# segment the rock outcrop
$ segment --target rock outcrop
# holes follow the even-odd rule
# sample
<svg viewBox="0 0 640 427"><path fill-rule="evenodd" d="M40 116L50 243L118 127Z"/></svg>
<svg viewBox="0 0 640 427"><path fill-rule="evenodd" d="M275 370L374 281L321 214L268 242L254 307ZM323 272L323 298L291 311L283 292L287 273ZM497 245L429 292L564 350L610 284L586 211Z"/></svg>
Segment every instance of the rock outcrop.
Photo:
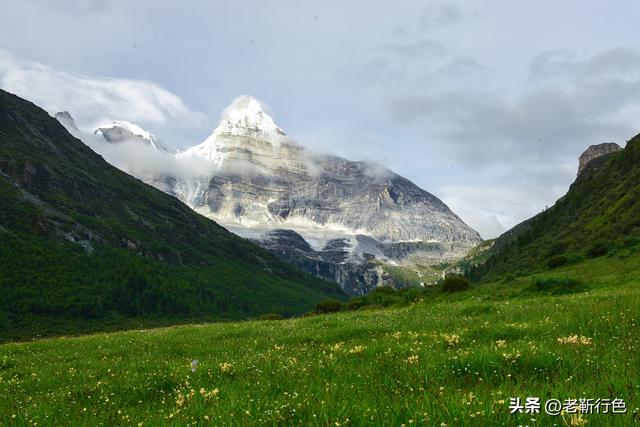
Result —
<svg viewBox="0 0 640 427"><path fill-rule="evenodd" d="M579 158L579 166L577 174L579 176L589 163L594 159L613 152L621 151L622 149L618 144L614 143L601 143L603 144L592 145L587 148L581 155Z"/></svg>

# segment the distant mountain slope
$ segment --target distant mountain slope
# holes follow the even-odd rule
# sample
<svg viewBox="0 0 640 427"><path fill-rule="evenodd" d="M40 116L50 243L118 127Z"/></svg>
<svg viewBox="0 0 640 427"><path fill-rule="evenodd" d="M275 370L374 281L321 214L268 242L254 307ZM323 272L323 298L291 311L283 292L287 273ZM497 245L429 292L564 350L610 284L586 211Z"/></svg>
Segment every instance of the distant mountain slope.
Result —
<svg viewBox="0 0 640 427"><path fill-rule="evenodd" d="M242 318L268 312L301 313L325 297L342 295L337 287L296 270L255 245L241 239L209 220L197 214L178 200L151 187L111 166L80 141L71 136L58 121L33 104L0 90L0 269L0 338L27 336L34 333L100 328L101 320L117 321L122 318Z"/></svg>
<svg viewBox="0 0 640 427"><path fill-rule="evenodd" d="M506 273L515 274L551 268L585 257L601 256L612 250L636 250L640 241L640 134L629 141L622 151L613 150L589 161L583 168L566 195L556 202L554 206L508 231L498 238L490 249L490 254L484 263L469 272L473 278L493 278Z"/></svg>

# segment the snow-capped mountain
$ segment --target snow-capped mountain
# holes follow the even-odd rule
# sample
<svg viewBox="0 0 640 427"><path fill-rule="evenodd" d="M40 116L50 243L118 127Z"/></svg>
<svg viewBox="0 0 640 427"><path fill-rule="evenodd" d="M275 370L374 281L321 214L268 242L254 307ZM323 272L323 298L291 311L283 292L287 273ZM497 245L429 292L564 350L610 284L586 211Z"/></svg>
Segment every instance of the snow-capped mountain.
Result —
<svg viewBox="0 0 640 427"><path fill-rule="evenodd" d="M382 282L379 274L370 273L376 260L393 263L418 262L433 264L463 256L472 247L481 241L480 236L451 211L443 202L406 179L381 166L313 152L292 140L280 129L254 98L245 96L235 100L225 112L218 127L204 142L176 155L180 160L199 159L211 163L211 175L197 179L167 176L152 181L158 188L175 195L199 212L244 237L250 238L304 268L337 281L351 293L363 293Z"/></svg>
<svg viewBox="0 0 640 427"><path fill-rule="evenodd" d="M276 146L287 139L285 133L276 125L271 117L264 111L257 100L249 96L243 96L236 99L226 110L218 126L214 131L204 142L189 149L180 154L180 156L199 156L213 163L216 167L220 167L223 161L234 149L233 145L238 137L264 141Z"/></svg>
<svg viewBox="0 0 640 427"><path fill-rule="evenodd" d="M156 149L168 153L177 153L176 149L162 141L161 139L137 125L123 120L117 120L99 127L92 133L103 137L106 142L113 143L118 143L126 141L139 141Z"/></svg>
<svg viewBox="0 0 640 427"><path fill-rule="evenodd" d="M167 193L174 195L198 212L212 219L238 235L250 239L303 269L341 284L345 292L360 295L382 284L398 285L385 274L384 265L428 266L460 258L481 241L480 236L451 211L442 201L401 176L379 165L318 153L308 149L289 138L257 100L248 95L235 100L225 111L218 126L205 141L182 152L176 152L154 135L129 122L119 121L100 127L90 136L76 131L77 135L114 165ZM66 115L56 118L72 124ZM131 145L130 141L144 143Z"/></svg>

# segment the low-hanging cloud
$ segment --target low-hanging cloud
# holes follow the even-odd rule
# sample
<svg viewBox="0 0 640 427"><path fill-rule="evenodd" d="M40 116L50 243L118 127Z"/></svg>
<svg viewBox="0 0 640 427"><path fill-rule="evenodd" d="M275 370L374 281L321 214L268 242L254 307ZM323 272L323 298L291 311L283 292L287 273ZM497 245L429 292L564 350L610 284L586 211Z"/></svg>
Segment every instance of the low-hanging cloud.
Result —
<svg viewBox="0 0 640 427"><path fill-rule="evenodd" d="M102 135L68 129L71 133L104 158L108 162L121 170L146 182L164 177L181 178L179 179L210 178L215 172L214 167L203 158L195 157L177 157L173 154L159 150L135 138L127 139L114 143L106 141Z"/></svg>
<svg viewBox="0 0 640 427"><path fill-rule="evenodd" d="M170 121L175 126L195 127L200 126L207 121L205 116L188 108L178 96L152 82L141 80L90 77L85 75L58 70L43 64L18 58L8 52L0 50L0 88L6 90L33 102L52 113L65 110L70 111L80 125L92 128L115 119L127 118L127 120L148 125L163 125Z"/></svg>

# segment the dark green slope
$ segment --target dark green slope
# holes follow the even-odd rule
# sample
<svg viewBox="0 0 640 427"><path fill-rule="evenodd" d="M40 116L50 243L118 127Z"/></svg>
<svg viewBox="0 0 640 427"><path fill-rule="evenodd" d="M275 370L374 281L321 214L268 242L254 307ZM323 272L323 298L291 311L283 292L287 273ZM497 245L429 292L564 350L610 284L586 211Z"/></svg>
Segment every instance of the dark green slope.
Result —
<svg viewBox="0 0 640 427"><path fill-rule="evenodd" d="M567 194L552 207L538 215L520 224L498 238L490 250L490 256L477 268L472 269L467 273L474 279L494 279L507 274L518 274L552 269L587 257L595 257L615 253L619 256L624 256L639 249L640 239L640 134L629 141L624 150L603 156L592 161L571 186Z"/></svg>
<svg viewBox="0 0 640 427"><path fill-rule="evenodd" d="M179 201L114 168L81 142L73 137L53 118L33 104L0 90L0 339L23 338L31 335L80 331L132 325L131 319L152 323L200 319L238 319L270 312L289 314L302 313L327 296L342 296L337 287L296 270L258 247L235 236L213 222L197 214Z"/></svg>

